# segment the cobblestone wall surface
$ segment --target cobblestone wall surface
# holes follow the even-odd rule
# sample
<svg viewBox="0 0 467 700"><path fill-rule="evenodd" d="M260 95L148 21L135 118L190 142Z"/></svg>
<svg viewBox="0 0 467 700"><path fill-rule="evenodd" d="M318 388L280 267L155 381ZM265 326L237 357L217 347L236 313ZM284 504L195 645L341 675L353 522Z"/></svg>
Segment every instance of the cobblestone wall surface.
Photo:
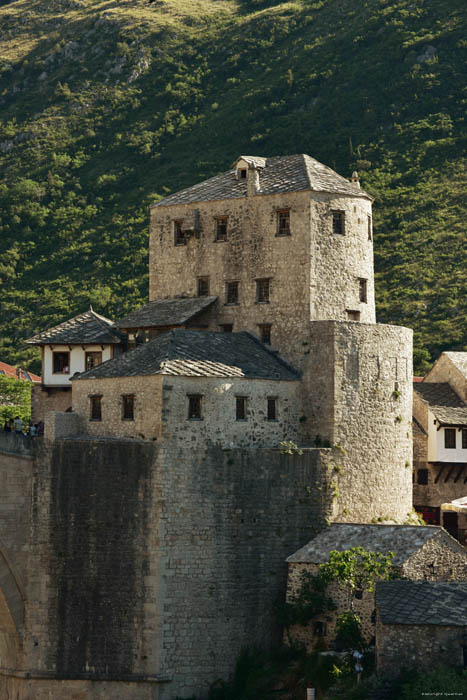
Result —
<svg viewBox="0 0 467 700"><path fill-rule="evenodd" d="M49 388L47 391L43 390L41 385L35 385L32 387L31 400L31 418L34 423L45 420L46 413L50 411L65 411L71 407L72 402L71 387L66 389L56 388Z"/></svg>

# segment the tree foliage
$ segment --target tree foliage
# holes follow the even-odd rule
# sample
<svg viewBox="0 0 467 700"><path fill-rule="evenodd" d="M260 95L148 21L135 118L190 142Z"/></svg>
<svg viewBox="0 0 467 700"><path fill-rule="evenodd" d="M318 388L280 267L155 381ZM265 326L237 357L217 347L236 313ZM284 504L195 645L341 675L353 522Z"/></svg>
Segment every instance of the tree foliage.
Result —
<svg viewBox="0 0 467 700"><path fill-rule="evenodd" d="M29 420L31 415L31 383L13 378L0 375L0 429L2 429L5 421L18 415L23 420Z"/></svg>

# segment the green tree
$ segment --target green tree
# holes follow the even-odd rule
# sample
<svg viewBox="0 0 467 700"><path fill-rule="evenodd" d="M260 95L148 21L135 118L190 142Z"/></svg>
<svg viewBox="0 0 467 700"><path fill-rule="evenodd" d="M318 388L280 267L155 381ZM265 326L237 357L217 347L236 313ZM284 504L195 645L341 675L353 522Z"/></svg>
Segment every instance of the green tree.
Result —
<svg viewBox="0 0 467 700"><path fill-rule="evenodd" d="M18 415L22 420L29 420L31 415L31 383L4 376L0 376L0 420L2 424L9 418L13 418Z"/></svg>

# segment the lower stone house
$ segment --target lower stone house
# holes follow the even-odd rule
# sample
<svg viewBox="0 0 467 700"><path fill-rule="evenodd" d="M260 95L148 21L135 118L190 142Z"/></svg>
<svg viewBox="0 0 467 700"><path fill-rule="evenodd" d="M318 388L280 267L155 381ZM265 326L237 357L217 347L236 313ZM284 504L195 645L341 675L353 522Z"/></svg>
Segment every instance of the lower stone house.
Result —
<svg viewBox="0 0 467 700"><path fill-rule="evenodd" d="M298 373L258 340L248 333L218 333L206 331L171 330L119 357L104 363L73 379L73 410L81 419L81 432L100 437L130 437L156 440L162 437L171 439L177 444L188 447L216 444L225 447L249 447L278 446L281 440L298 440L300 409Z"/></svg>
<svg viewBox="0 0 467 700"><path fill-rule="evenodd" d="M429 526L333 523L303 547L288 558L287 602L291 602L300 589L304 572L318 573L319 565L328 561L331 551L343 551L359 546L369 551L387 554L390 550L394 553L393 564L401 576L414 580L443 581L458 580L467 582L467 551L440 526ZM288 632L290 638L303 645L311 652L317 645L332 648L335 637L335 625L338 615L349 608L348 596L335 583L328 585L328 592L338 607L335 611L329 611L316 617L307 626L295 625ZM355 611L361 618L364 637L368 643L375 643L375 594L356 590L352 603Z"/></svg>
<svg viewBox="0 0 467 700"><path fill-rule="evenodd" d="M398 674L403 668L421 670L433 669L441 665L459 668L467 668L467 583L395 580L377 583L376 592L376 664L377 672L387 674Z"/></svg>

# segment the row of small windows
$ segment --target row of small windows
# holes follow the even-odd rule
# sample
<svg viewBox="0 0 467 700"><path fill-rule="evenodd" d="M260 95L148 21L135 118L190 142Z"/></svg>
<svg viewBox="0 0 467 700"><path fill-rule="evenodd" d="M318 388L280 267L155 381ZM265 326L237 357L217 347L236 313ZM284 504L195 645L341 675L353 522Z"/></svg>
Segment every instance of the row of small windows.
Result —
<svg viewBox="0 0 467 700"><path fill-rule="evenodd" d="M291 236L290 215L290 209L284 209L276 211L276 236ZM218 216L214 218L214 242L228 241L228 216ZM346 219L345 211L341 210L332 210L332 234L344 236L346 232ZM187 244L187 237L182 228L183 224L183 220L174 220L174 244L178 246ZM367 221L368 240L372 241L372 217L368 214Z"/></svg>
<svg viewBox="0 0 467 700"><path fill-rule="evenodd" d="M70 374L70 352L66 351L53 351L52 360L52 368L53 374ZM98 351L89 351L85 353L85 372L97 366L102 363L102 352Z"/></svg>
<svg viewBox="0 0 467 700"><path fill-rule="evenodd" d="M456 449L457 445L457 430L454 428L445 428L444 433L444 447L447 449ZM467 449L467 429L461 429L461 443L462 449Z"/></svg>
<svg viewBox="0 0 467 700"><path fill-rule="evenodd" d="M197 394L188 395L188 411L187 420L203 420L203 395ZM235 415L237 421L246 421L248 418L248 409L249 397L245 396L235 396ZM278 418L278 401L277 397L268 397L266 401L266 419L269 421L276 421Z"/></svg>
<svg viewBox="0 0 467 700"><path fill-rule="evenodd" d="M134 421L135 396L133 394L121 395L121 420L128 421ZM102 421L102 395L94 395L89 397L90 401L90 421Z"/></svg>

